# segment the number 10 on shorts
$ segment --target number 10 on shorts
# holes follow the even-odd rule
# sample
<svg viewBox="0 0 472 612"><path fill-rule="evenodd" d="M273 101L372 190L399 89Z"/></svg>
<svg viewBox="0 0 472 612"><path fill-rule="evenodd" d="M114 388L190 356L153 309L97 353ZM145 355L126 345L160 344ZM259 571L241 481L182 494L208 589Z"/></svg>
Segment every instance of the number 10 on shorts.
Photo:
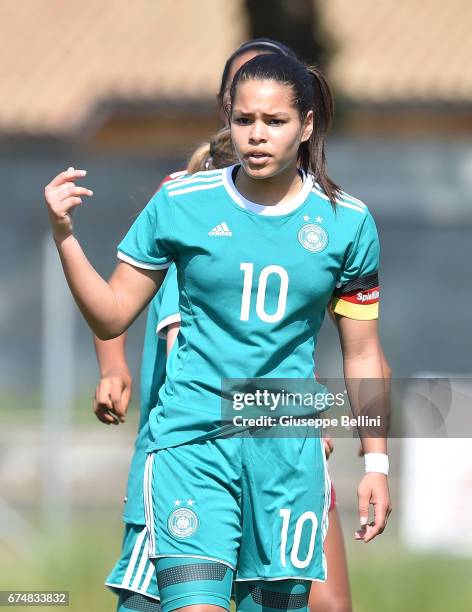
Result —
<svg viewBox="0 0 472 612"><path fill-rule="evenodd" d="M293 541L290 556L290 561L293 566L297 568L305 568L310 564L314 553L315 539L318 523L315 512L307 511L302 514L296 521ZM287 563L287 543L289 527L291 519L291 509L280 509L280 515L282 519L280 554L280 558L282 567L286 567ZM311 534L309 543L308 552L305 559L299 559L299 551L303 528L306 522L311 522Z"/></svg>

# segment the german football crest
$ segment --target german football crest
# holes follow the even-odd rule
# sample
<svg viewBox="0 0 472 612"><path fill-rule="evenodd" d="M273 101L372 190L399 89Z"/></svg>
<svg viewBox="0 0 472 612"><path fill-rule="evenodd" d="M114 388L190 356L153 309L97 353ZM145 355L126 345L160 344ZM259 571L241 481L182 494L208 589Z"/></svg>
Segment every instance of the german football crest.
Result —
<svg viewBox="0 0 472 612"><path fill-rule="evenodd" d="M323 228L315 224L306 224L298 231L298 240L303 247L309 251L315 253L324 250L328 243L328 234Z"/></svg>
<svg viewBox="0 0 472 612"><path fill-rule="evenodd" d="M168 519L168 531L176 538L181 539L189 537L197 531L199 524L199 520L197 515L193 509L188 507L179 507L171 513Z"/></svg>

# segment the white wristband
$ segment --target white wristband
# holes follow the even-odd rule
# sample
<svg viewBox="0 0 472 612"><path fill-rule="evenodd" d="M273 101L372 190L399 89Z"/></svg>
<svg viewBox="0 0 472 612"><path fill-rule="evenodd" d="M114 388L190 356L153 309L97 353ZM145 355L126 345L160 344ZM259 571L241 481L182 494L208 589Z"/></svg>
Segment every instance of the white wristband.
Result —
<svg viewBox="0 0 472 612"><path fill-rule="evenodd" d="M365 465L365 472L367 473L374 472L383 474L388 475L389 471L389 462L388 455L381 453L367 453L364 455Z"/></svg>

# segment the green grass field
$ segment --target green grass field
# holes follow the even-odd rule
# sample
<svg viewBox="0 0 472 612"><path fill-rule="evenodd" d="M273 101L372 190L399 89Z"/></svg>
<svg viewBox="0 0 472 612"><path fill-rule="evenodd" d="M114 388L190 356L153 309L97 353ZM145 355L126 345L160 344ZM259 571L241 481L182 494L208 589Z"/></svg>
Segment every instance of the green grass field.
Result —
<svg viewBox="0 0 472 612"><path fill-rule="evenodd" d="M348 544L348 551L355 612L442 612L449 610L456 612L470 612L472 608L472 560L448 557L413 555L400 548L390 536L385 542L378 541L378 545ZM36 549L30 549L27 557L12 547L6 548L0 544L0 590L18 589L55 590L70 590L70 610L76 612L112 612L115 608L116 598L101 585L119 550L121 538L121 525L115 513L109 520L103 516L91 516L73 522L66 532L52 534Z"/></svg>

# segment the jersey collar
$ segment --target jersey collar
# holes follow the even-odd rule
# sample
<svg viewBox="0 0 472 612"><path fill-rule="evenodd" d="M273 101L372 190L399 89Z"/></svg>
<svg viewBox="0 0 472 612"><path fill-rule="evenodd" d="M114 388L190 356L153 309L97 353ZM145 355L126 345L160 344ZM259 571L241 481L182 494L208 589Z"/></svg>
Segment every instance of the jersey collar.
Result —
<svg viewBox="0 0 472 612"><path fill-rule="evenodd" d="M242 208L263 216L280 216L290 213L302 205L305 201L313 187L313 180L312 176L301 171L303 178L303 184L298 194L291 199L281 204L269 206L259 204L246 199L237 189L233 180L233 169L240 164L236 164L224 169L223 174L223 182L228 194L236 204Z"/></svg>

